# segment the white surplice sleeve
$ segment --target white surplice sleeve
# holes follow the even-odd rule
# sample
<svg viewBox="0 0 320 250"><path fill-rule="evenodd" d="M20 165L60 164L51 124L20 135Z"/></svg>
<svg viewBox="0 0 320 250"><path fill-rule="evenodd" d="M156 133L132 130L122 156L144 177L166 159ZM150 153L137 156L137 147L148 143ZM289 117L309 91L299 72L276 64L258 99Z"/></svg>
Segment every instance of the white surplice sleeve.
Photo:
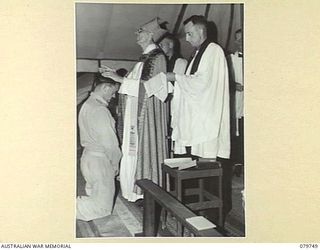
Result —
<svg viewBox="0 0 320 250"><path fill-rule="evenodd" d="M186 60L182 58L178 58L175 63L174 67L173 72L177 74L181 74L180 75L185 73L185 71L187 64L187 60Z"/></svg>
<svg viewBox="0 0 320 250"><path fill-rule="evenodd" d="M123 78L123 82L120 87L119 92L120 94L124 94L136 97L138 97L139 92L139 88L141 73L143 65L143 63L142 62L138 62L135 66L132 71L128 76Z"/></svg>
<svg viewBox="0 0 320 250"><path fill-rule="evenodd" d="M172 93L173 89L171 82L167 82L166 75L162 72L161 72L144 83L144 84L148 98L149 97L153 95L163 102L165 101L169 93Z"/></svg>
<svg viewBox="0 0 320 250"><path fill-rule="evenodd" d="M131 79L124 77L123 81L123 85L122 83L121 86L119 90L119 93L124 94L130 95L131 96L138 97L139 90L139 86L140 80L138 79Z"/></svg>
<svg viewBox="0 0 320 250"><path fill-rule="evenodd" d="M172 83L167 81L166 75L162 72L145 82L144 83L145 88L148 96L149 97L153 95L155 96L163 102L165 101L168 95L168 94L173 92L173 87ZM173 72L182 74L184 73L186 68L187 63L186 59L178 58L175 63L174 69Z"/></svg>

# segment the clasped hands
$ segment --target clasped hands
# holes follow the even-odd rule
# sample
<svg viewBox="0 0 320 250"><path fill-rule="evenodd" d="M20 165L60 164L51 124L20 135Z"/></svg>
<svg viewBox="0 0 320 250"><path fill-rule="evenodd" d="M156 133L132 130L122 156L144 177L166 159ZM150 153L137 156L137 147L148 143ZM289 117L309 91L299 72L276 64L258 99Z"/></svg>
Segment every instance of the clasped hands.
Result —
<svg viewBox="0 0 320 250"><path fill-rule="evenodd" d="M111 68L107 66L102 65L102 66L100 69L99 67L99 71L103 77L111 78L113 80L122 84L123 82L123 77L119 76L116 72L116 70Z"/></svg>

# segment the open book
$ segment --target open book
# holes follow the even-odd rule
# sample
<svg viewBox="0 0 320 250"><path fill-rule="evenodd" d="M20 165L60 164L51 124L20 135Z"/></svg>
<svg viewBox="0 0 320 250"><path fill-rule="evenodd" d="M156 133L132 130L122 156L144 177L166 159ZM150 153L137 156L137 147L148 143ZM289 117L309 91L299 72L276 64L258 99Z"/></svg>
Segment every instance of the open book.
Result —
<svg viewBox="0 0 320 250"><path fill-rule="evenodd" d="M171 168L178 168L180 170L190 168L196 166L196 160L192 160L191 158L169 158L171 159L166 159L165 158L164 163Z"/></svg>

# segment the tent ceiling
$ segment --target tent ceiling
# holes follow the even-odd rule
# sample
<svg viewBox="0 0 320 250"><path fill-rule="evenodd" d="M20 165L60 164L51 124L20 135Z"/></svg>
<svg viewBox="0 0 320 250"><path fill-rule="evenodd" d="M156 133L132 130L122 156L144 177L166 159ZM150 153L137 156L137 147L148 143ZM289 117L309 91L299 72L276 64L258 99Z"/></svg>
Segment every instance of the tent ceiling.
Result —
<svg viewBox="0 0 320 250"><path fill-rule="evenodd" d="M155 17L159 17L163 20L168 22L167 28L172 32L175 25L182 6L181 4L107 4L76 3L76 34L77 58L91 58L93 59L102 58L123 60L124 59L135 60L140 55L141 51L140 47L136 44L136 37L134 33L138 27ZM218 43L224 47L227 39L230 22L231 4L211 4L207 19L216 22L218 30ZM206 4L189 4L183 17L183 20L194 14L205 15ZM184 38L182 23L178 33L180 38L183 56L188 57L193 50ZM240 6L235 4L232 25L233 31L241 27L240 16Z"/></svg>

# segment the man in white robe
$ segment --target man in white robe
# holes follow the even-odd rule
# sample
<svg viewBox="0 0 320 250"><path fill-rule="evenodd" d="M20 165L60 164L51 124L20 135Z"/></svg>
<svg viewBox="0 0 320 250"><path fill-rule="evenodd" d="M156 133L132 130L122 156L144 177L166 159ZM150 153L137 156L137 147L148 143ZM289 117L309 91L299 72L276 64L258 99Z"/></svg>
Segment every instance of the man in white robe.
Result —
<svg viewBox="0 0 320 250"><path fill-rule="evenodd" d="M81 159L81 171L86 183L85 189L88 196L77 197L77 213L76 218L81 220L88 221L106 216L112 213L115 190L115 177L118 173L119 169L119 163L121 156L119 145L115 130L115 122L110 112L107 107L108 103L118 90L118 86L110 83L102 83L96 87L82 107L79 114L79 123L81 144L84 149Z"/></svg>
<svg viewBox="0 0 320 250"><path fill-rule="evenodd" d="M207 23L203 16L193 16L184 21L184 28L186 35L186 40L196 49L195 55L189 63L185 74L167 73L167 81L175 81L172 118L173 133L172 137L175 143L175 154L185 154L187 148L192 156L207 158L215 158L221 162L224 172L223 182L224 204L224 216L231 210L231 179L228 173L230 169L227 163L230 156L230 131L229 90L228 69L226 59L223 51L220 46L212 42L207 39Z"/></svg>
<svg viewBox="0 0 320 250"><path fill-rule="evenodd" d="M233 84L234 90L232 93L234 98L234 113L232 116L235 129L234 128L233 145L233 158L235 169L235 173L238 177L243 172L244 156L244 129L243 125L244 121L244 98L243 67L243 60L242 37L242 30L240 29L235 32L235 41L236 51L229 56L230 65L231 79Z"/></svg>
<svg viewBox="0 0 320 250"><path fill-rule="evenodd" d="M186 39L191 45L197 49L196 54L191 61L187 68L186 74L181 74L167 73L167 81L175 80L174 101L174 109L178 112L174 115L173 134L173 138L175 142L175 153L182 154L186 152L185 147L191 147L191 154L201 157L210 158L215 158L219 157L228 159L230 156L230 137L229 96L228 69L224 53L220 46L212 42L207 42L205 25L195 24L187 19L185 25ZM206 48L202 49L200 58L195 62L202 45L206 45ZM197 70L192 73L192 68L196 62L198 65Z"/></svg>

